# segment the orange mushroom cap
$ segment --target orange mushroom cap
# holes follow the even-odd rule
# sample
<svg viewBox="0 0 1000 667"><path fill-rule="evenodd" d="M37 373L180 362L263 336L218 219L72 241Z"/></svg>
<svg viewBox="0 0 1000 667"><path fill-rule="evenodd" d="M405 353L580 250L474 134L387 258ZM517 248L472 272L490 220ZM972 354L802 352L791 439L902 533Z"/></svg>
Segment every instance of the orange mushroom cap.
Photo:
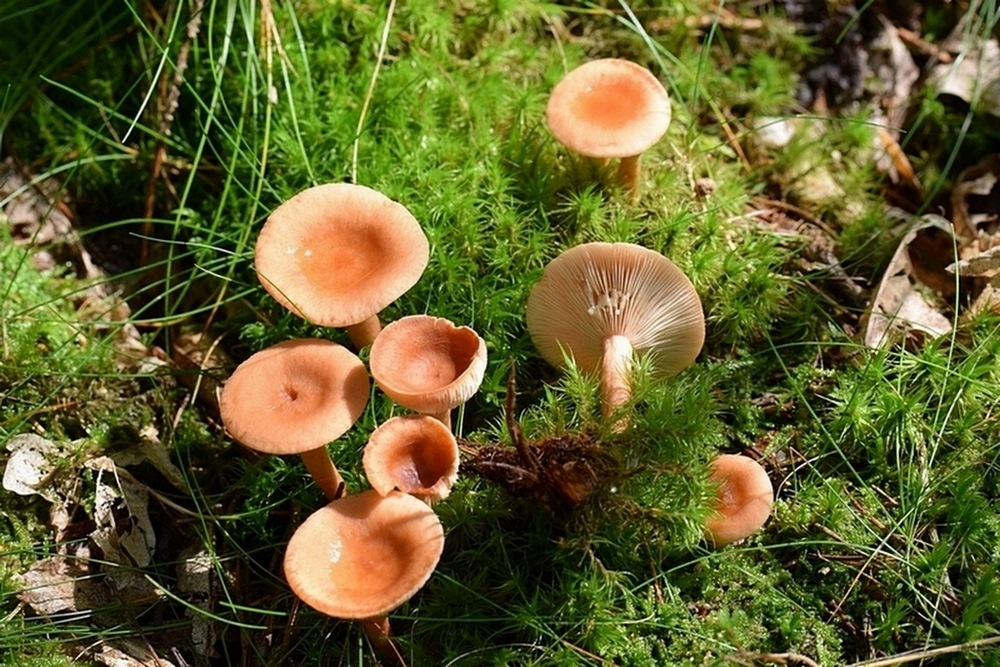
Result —
<svg viewBox="0 0 1000 667"><path fill-rule="evenodd" d="M436 514L427 504L412 496L395 491L384 497L372 490L335 500L309 516L294 533L287 547L284 562L285 576L293 592L309 606L332 617L347 619L366 619L385 614L402 604L426 583L440 559L444 543L443 528Z"/></svg>
<svg viewBox="0 0 1000 667"><path fill-rule="evenodd" d="M668 94L656 77L644 67L623 59L600 59L585 63L568 73L553 89L547 105L547 119L550 130L558 141L577 153L594 158L617 158L638 155L652 146L663 136L671 121L671 110Z"/></svg>
<svg viewBox="0 0 1000 667"><path fill-rule="evenodd" d="M361 415L369 395L369 380L363 364L356 355L334 342L316 339L302 339L283 342L254 354L237 367L222 389L219 410L226 428L236 440L257 451L273 454L298 454L321 447L349 430Z"/></svg>
<svg viewBox="0 0 1000 667"><path fill-rule="evenodd" d="M384 496L395 490L431 500L440 500L447 497L457 477L459 464L459 451L456 439L448 427L433 417L412 415L395 417L386 421L374 431L364 449L363 464L367 478L376 491Z"/></svg>
<svg viewBox="0 0 1000 667"><path fill-rule="evenodd" d="M423 273L429 258L428 241L416 220L405 207L373 189L346 183L319 185L302 191L279 206L271 215L261 230L255 248L255 267L262 285L284 307L317 325L343 327L360 323L375 315L415 284Z"/></svg>
<svg viewBox="0 0 1000 667"><path fill-rule="evenodd" d="M560 368L564 366L564 354L569 354L583 371L592 372L600 369L606 339L616 335L627 338L636 354L651 356L655 370L665 375L674 375L692 363L702 348L705 330L700 300L692 284L680 269L660 253L634 244L594 242L576 246L562 253L548 264L540 281L533 287L528 299L526 313L527 328L536 348L549 363Z"/></svg>
<svg viewBox="0 0 1000 667"><path fill-rule="evenodd" d="M486 342L472 329L465 326L458 327L447 319L425 315L411 315L395 321L385 327L372 344L370 355L370 370L377 385L394 401L417 412L433 414L444 413L463 403L473 396L482 382L487 362Z"/></svg>
<svg viewBox="0 0 1000 667"><path fill-rule="evenodd" d="M721 484L718 493L716 508L718 515L709 519L705 527L709 539L718 547L741 540L755 532L763 526L770 514L774 498L773 486L765 470L753 459L740 455L720 455L710 463L711 471L710 479Z"/></svg>

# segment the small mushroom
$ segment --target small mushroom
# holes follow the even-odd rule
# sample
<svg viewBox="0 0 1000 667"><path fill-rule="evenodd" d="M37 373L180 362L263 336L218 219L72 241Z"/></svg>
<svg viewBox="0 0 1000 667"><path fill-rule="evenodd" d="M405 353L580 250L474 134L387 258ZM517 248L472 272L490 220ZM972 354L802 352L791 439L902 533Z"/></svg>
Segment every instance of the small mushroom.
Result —
<svg viewBox="0 0 1000 667"><path fill-rule="evenodd" d="M423 415L392 417L376 429L364 449L363 464L367 478L376 491L384 497L396 489L432 502L447 497L457 477L459 462L459 452L456 440L449 428L437 419Z"/></svg>
<svg viewBox="0 0 1000 667"><path fill-rule="evenodd" d="M638 189L641 153L653 146L665 134L671 119L670 98L659 80L647 69L630 61L612 58L590 61L569 72L553 89L547 105L547 120L550 130L558 141L579 154L593 158L620 158L618 177L623 186L634 196Z"/></svg>
<svg viewBox="0 0 1000 667"><path fill-rule="evenodd" d="M382 496L370 490L334 501L310 515L297 529L288 544L284 560L285 576L293 592L309 606L327 615L342 619L384 621L383 616L407 600L426 583L440 559L444 543L443 528L436 514L427 504L412 496L398 492Z"/></svg>
<svg viewBox="0 0 1000 667"><path fill-rule="evenodd" d="M432 415L450 428L450 411L473 396L482 382L487 362L487 352L484 340L471 328L464 326L458 327L447 319L426 315L411 315L388 324L371 346L370 367L372 377L383 392L398 404L420 413Z"/></svg>
<svg viewBox="0 0 1000 667"><path fill-rule="evenodd" d="M314 339L300 339L283 342L254 354L238 366L223 387L220 398L221 418L232 437L246 446L260 452L279 455L300 454L307 468L328 499L333 500L343 494L343 481L324 446L350 429L360 416L367 402L369 391L368 376L360 359L346 348L330 341Z"/></svg>
<svg viewBox="0 0 1000 667"><path fill-rule="evenodd" d="M600 372L604 413L608 417L631 397L629 378L633 355L649 356L655 371L664 376L675 375L692 363L702 348L705 330L700 300L690 281L678 267L660 253L634 244L594 242L576 246L562 253L548 264L541 279L532 289L527 302L527 328L536 348L549 363L561 369L569 356L584 372Z"/></svg>
<svg viewBox="0 0 1000 667"><path fill-rule="evenodd" d="M423 273L429 258L428 241L416 220L405 207L373 189L346 183L319 185L302 191L279 206L271 215L261 230L255 248L255 267L262 285L280 303L292 312L319 326L345 327L357 349L370 344L381 329L378 313L414 285Z"/></svg>
<svg viewBox="0 0 1000 667"><path fill-rule="evenodd" d="M705 527L706 534L715 546L722 546L744 539L761 528L769 517L774 499L773 487L765 470L753 459L740 455L720 455L710 463L711 472L710 479L720 484L715 505L717 515L707 521Z"/></svg>

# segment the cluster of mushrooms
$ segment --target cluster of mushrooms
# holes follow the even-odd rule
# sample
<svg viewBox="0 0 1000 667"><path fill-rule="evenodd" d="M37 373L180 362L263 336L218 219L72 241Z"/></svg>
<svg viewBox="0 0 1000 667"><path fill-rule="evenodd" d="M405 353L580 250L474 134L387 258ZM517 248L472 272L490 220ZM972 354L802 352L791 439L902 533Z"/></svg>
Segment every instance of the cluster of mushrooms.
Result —
<svg viewBox="0 0 1000 667"><path fill-rule="evenodd" d="M283 568L292 591L309 606L336 618L362 620L369 635L389 646L387 615L427 582L443 551L444 532L431 504L447 496L458 474L459 450L450 426L450 411L468 400L479 388L486 366L486 344L474 330L431 315L409 315L382 327L378 313L417 282L429 261L429 244L417 221L404 206L365 186L342 183L311 187L278 206L261 229L255 248L255 269L264 288L284 307L318 326L345 327L356 350L370 346L369 370L350 349L322 338L285 341L257 353L238 366L221 391L222 420L232 437L253 450L278 455L298 454L330 503L306 518L287 546ZM560 368L570 361L586 372L599 373L605 416L617 415L630 399L630 370L636 356L648 357L659 375L675 375L694 361L703 345L705 329L700 300L687 276L661 253L630 243L588 243L568 249L550 263L528 297L527 330L543 358ZM639 155L661 138L670 120L669 97L657 79L646 69L625 60L608 59L589 62L567 75L554 89L546 112L554 137L582 155L599 160L619 158L618 179L634 197L639 181ZM706 526L706 534L717 546L740 540L764 524L774 496L770 482L761 466L748 457L727 455L713 460L711 477L719 483L717 514ZM396 403L416 413L390 418L372 433L363 453L363 466L372 490L350 495L325 446L348 431L362 414L370 394L369 371L377 386ZM614 431L628 428L627 418L615 416Z"/></svg>

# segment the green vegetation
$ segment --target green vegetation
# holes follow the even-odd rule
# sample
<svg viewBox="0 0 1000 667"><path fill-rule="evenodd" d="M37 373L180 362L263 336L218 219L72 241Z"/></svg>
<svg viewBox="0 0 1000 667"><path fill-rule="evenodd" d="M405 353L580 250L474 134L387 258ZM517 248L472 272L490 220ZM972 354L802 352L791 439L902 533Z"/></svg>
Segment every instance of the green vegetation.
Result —
<svg viewBox="0 0 1000 667"><path fill-rule="evenodd" d="M282 310L259 285L251 263L255 234L274 206L310 185L348 180L376 188L412 211L431 241L431 262L419 283L383 313L383 321L424 312L472 326L488 343L490 361L480 393L452 417L466 449L511 442L504 406L513 367L518 420L528 440L592 443L607 476L573 514L557 517L468 471L437 510L447 532L444 556L427 586L390 617L401 649L414 665L624 665L849 663L914 650L960 647L936 658L943 664L995 664L989 645L1000 633L1000 421L999 317L983 312L936 341L876 352L857 343L863 301L847 303L836 290L843 271L870 297L898 244L897 220L886 212L886 185L872 164L870 108L818 119L821 133L799 132L788 147L770 154L756 142L758 119L793 114L800 73L819 53L778 8L731 8L744 27L726 26L706 1L568 5L512 0L455 3L413 0L388 8L360 3L191 0L185 3L45 2L29 7L0 2L0 137L3 149L33 176L57 178L93 259L115 276L77 278L69 261L39 272L28 250L0 226L0 441L32 432L71 448L63 471L82 471L60 540L46 499L0 491L0 665L62 665L98 640L132 640L171 660L170 645L192 664L373 664L372 652L358 624L327 618L297 602L281 578L281 555L294 527L324 502L297 459L259 458L227 439L211 400L212 384L234 366L213 356L204 374L179 364L196 330L237 361L281 340L318 335L348 345L345 332L317 328ZM597 381L577 372L560 374L537 355L523 324L526 297L548 261L570 246L593 240L634 242L664 253L687 273L703 299L708 338L697 364L668 381L637 371L630 429L618 434L601 420ZM623 56L650 68L672 93L674 119L666 137L644 156L642 193L633 204L609 182L583 176L579 159L554 142L544 123L547 94L565 71L592 57ZM183 491L149 460L122 466L154 492L148 503L158 540L150 564L115 568L136 575L106 607L40 614L18 601L19 575L51 555L74 554L92 529L100 474L82 462L137 445L162 446L183 479ZM999 147L996 120L929 94L917 102L905 147L929 192L919 207L934 211L963 169ZM747 451L762 459L777 490L775 512L763 531L736 545L712 551L700 534L713 502L705 465L716 453ZM359 456L370 432L398 409L376 390L358 425L328 448L352 490L366 487ZM792 216L824 234L835 265L815 261L812 237L763 224L765 214ZM124 319L84 303L93 284L123 295L132 312ZM842 196L812 201L799 187L808 174L831 174ZM181 567L197 555L207 564L208 588L185 589ZM934 9L935 33L946 34L958 17ZM83 579L113 582L95 555ZM996 27L996 16L981 10L981 35Z"/></svg>

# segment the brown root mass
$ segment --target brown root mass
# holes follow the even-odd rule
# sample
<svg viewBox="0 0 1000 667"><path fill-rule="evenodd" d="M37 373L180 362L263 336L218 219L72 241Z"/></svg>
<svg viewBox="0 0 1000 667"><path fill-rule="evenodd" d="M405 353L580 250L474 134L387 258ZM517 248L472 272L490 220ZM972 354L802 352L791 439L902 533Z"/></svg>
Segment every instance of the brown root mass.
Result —
<svg viewBox="0 0 1000 667"><path fill-rule="evenodd" d="M497 444L483 444L459 439L459 445L466 458L459 467L462 472L471 472L503 488L512 495L539 503L555 516L564 517L572 513L594 495L596 491L608 485L619 469L618 460L606 449L586 434L566 434L548 437L536 442L525 440L515 416L515 383L513 364L508 382L505 409L508 429L513 441L513 447Z"/></svg>
<svg viewBox="0 0 1000 667"><path fill-rule="evenodd" d="M474 473L491 482L500 486L513 495L538 502L555 516L566 516L582 505L599 489L606 485L616 466L613 457L585 435L566 434L523 445L533 454L534 464L527 462L519 449L501 445L479 444L461 441L462 450L467 458L461 465L462 471Z"/></svg>

